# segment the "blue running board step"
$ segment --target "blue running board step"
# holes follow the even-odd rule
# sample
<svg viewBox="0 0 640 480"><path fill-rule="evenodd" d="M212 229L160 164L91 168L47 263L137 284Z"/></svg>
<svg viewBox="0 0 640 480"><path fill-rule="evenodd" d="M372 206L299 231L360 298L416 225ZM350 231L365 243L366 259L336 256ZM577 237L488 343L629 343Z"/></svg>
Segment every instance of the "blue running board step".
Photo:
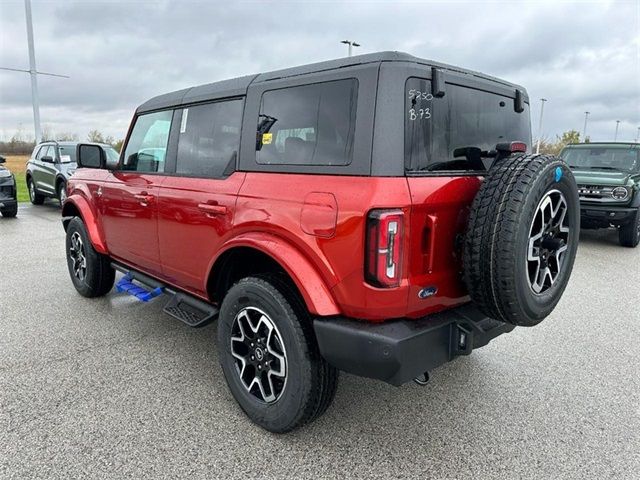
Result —
<svg viewBox="0 0 640 480"><path fill-rule="evenodd" d="M141 301L146 302L162 294L164 290L162 286L151 290L148 290L140 286L133 283L133 278L127 273L122 279L120 279L116 285L116 292L125 292L137 298Z"/></svg>

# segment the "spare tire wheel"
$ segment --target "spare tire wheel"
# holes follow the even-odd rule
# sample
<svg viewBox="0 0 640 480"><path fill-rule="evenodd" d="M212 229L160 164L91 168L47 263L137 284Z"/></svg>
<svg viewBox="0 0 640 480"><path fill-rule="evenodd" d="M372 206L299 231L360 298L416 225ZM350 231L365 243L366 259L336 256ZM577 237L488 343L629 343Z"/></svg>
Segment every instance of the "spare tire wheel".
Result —
<svg viewBox="0 0 640 480"><path fill-rule="evenodd" d="M517 154L496 162L490 169L473 202L464 244L464 279L471 298L486 315L501 321L521 326L532 326L538 324L552 312L566 288L576 256L580 224L580 211L577 185L571 171L562 160L554 156Z"/></svg>

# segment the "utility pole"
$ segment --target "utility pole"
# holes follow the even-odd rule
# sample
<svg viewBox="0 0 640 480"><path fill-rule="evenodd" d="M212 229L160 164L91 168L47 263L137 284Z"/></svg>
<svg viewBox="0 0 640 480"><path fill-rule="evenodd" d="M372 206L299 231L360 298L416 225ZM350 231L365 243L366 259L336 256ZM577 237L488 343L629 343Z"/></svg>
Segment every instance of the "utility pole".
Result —
<svg viewBox="0 0 640 480"><path fill-rule="evenodd" d="M620 120L616 120L616 126L614 138L614 142L617 141L618 134L619 128Z"/></svg>
<svg viewBox="0 0 640 480"><path fill-rule="evenodd" d="M637 133L635 141L635 143L638 143L640 139L640 127L638 127Z"/></svg>
<svg viewBox="0 0 640 480"><path fill-rule="evenodd" d="M25 0L25 8L27 32L29 59L29 70L4 67L0 67L0 70L14 71L19 72L29 73L31 78L32 101L33 107L35 140L38 144L41 140L41 133L38 90L37 79L37 75L45 75L66 78L69 76L50 73L40 72L36 69L34 44L31 8L30 0Z"/></svg>
<svg viewBox="0 0 640 480"><path fill-rule="evenodd" d="M586 111L585 114L584 126L583 131L583 142L586 142L587 120L590 113L591 112Z"/></svg>
<svg viewBox="0 0 640 480"><path fill-rule="evenodd" d="M358 47L362 46L354 41L346 40L344 40L340 42L347 45L348 45L348 57L351 57L352 55L352 47Z"/></svg>
<svg viewBox="0 0 640 480"><path fill-rule="evenodd" d="M41 141L41 129L40 122L39 101L37 79L37 74L35 58L35 53L33 35L32 17L30 0L25 0L25 7L28 45L29 59L29 70L31 81L32 99L34 120L35 138L36 145Z"/></svg>
<svg viewBox="0 0 640 480"><path fill-rule="evenodd" d="M548 99L542 98L541 99L541 109L540 114L539 127L538 140L536 150L536 154L539 154L540 147L542 138L543 118L544 109L544 105L547 100Z"/></svg>

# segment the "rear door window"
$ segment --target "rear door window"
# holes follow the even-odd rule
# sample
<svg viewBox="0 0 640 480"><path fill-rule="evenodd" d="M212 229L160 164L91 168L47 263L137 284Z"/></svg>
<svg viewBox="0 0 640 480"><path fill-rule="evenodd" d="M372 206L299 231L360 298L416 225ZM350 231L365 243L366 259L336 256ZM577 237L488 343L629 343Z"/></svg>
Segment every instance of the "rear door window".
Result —
<svg viewBox="0 0 640 480"><path fill-rule="evenodd" d="M182 108L182 117L179 134L176 173L200 177L217 178L224 176L225 171L236 163L239 150L243 100L238 99Z"/></svg>
<svg viewBox="0 0 640 480"><path fill-rule="evenodd" d="M341 80L286 88L264 92L261 102L256 146L257 150L256 161L261 164L343 166L352 162L355 127L358 81L354 79Z"/></svg>
<svg viewBox="0 0 640 480"><path fill-rule="evenodd" d="M151 113L139 116L136 121L134 127L127 144L123 161L122 169L128 171L161 173L159 172L164 172L167 147L173 112L170 110Z"/></svg>
<svg viewBox="0 0 640 480"><path fill-rule="evenodd" d="M520 113L514 111L514 99L497 94L447 83L445 95L441 97L434 97L431 92L431 80L411 78L406 81L405 94L405 169L410 172L427 171L465 171L471 168L466 158L453 155L456 148L476 147L486 151L494 150L498 142L522 141L531 146L529 115L529 105L524 103L525 110Z"/></svg>

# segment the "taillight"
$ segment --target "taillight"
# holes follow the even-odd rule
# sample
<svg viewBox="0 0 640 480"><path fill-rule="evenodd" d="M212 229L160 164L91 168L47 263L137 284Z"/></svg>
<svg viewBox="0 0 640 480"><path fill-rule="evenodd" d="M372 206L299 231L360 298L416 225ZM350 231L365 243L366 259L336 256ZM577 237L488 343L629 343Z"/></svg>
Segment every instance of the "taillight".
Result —
<svg viewBox="0 0 640 480"><path fill-rule="evenodd" d="M375 286L389 288L399 286L401 277L403 224L404 214L399 210L374 210L369 213L367 221L365 272L367 282Z"/></svg>
<svg viewBox="0 0 640 480"><path fill-rule="evenodd" d="M510 150L512 153L515 152L526 152L527 148L527 147L526 143L518 141L512 141L510 145Z"/></svg>

